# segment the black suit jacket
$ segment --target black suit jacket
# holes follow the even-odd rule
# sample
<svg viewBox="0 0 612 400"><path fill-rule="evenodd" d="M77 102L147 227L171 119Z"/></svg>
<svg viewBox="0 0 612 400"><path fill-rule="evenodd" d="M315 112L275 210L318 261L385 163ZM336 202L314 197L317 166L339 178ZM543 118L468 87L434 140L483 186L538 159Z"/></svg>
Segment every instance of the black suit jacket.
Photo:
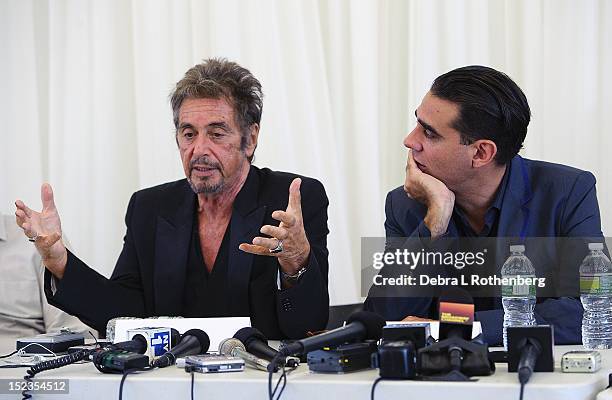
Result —
<svg viewBox="0 0 612 400"><path fill-rule="evenodd" d="M138 191L131 197L125 220L127 227L123 248L111 277L107 279L86 265L69 251L65 275L57 284L55 293L51 292L51 274L46 271L45 286L49 303L74 315L101 332L105 332L107 321L120 315L142 317L159 315L174 316L182 313L189 247L197 201L196 196L185 179ZM251 242L263 225L279 225L271 216L272 211L286 209L290 184L296 175L251 167L247 180L234 201L230 225L230 244L228 268L228 286L232 292L229 316L250 316L253 326L259 329L269 338L303 338L307 331L322 330L327 323L329 302L328 291L328 251L326 245L328 200L322 184L314 179L302 177L301 191L304 226L311 248L307 269L298 283L289 289L278 290L277 279L279 265L275 257L257 256L238 250L239 244Z"/></svg>

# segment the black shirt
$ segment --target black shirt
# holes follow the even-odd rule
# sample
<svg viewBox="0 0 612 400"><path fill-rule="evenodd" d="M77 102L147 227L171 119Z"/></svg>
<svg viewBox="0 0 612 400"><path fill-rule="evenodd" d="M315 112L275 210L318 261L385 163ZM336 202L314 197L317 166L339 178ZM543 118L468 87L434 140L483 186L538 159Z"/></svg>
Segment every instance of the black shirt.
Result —
<svg viewBox="0 0 612 400"><path fill-rule="evenodd" d="M458 237L496 237L498 232L498 228L504 196L509 179L510 170L507 166L504 175L496 194L494 200L485 213L485 224L480 232L476 232L471 226L467 217L460 208L456 206L453 211L453 217L457 231ZM475 311L482 311L495 309L495 299L490 297L474 297Z"/></svg>
<svg viewBox="0 0 612 400"><path fill-rule="evenodd" d="M183 317L230 317L229 296L227 273L229 254L230 223L227 227L211 272L209 273L204 261L199 238L197 212L195 215L189 249L183 304Z"/></svg>

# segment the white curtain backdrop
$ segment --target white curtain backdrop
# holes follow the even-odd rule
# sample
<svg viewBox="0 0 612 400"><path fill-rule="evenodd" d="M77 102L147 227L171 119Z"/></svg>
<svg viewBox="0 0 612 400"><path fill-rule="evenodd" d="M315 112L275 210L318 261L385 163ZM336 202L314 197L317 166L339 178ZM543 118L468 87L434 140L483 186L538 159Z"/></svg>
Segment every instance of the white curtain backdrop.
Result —
<svg viewBox="0 0 612 400"><path fill-rule="evenodd" d="M414 123L413 112L436 75L467 64L485 64L505 71L525 90L534 114L522 155L567 164L592 171L597 178L604 233L612 230L612 169L607 165L612 139L606 131L612 124L612 5L609 1L561 0L450 0L446 1L360 0L207 0L0 0L0 211L13 214L16 197L40 208L39 187L46 180L53 185L65 232L78 256L109 277L122 244L124 213L130 194L139 189L183 177L174 140L168 93L189 67L208 57L227 57L250 69L262 82L265 95L263 121L255 164L316 177L324 183L329 197L330 294L333 305L359 301L359 256L361 236L384 236L384 194L403 183L406 152L401 141Z"/></svg>

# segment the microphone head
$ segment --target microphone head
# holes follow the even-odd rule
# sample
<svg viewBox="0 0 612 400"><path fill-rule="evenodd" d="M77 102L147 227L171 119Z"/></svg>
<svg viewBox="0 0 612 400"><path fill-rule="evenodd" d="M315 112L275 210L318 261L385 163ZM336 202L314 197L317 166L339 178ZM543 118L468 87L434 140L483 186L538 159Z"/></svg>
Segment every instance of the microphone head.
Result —
<svg viewBox="0 0 612 400"><path fill-rule="evenodd" d="M180 340L181 335L180 335L179 331L174 328L171 328L171 339L170 337L171 348L175 346Z"/></svg>
<svg viewBox="0 0 612 400"><path fill-rule="evenodd" d="M382 330L386 323L385 319L379 315L375 313L366 311L360 311L355 313L354 313L347 319L346 323L349 324L353 322L359 322L365 327L366 331L366 335L364 340L379 340L382 336Z"/></svg>
<svg viewBox="0 0 612 400"><path fill-rule="evenodd" d="M252 340L256 340L264 342L266 344L268 344L267 338L257 329L252 327L246 327L242 328L235 333L234 337L240 341L247 347Z"/></svg>
<svg viewBox="0 0 612 400"><path fill-rule="evenodd" d="M240 349L246 351L244 344L239 340L235 338L227 338L222 341L219 345L219 353L228 356L232 356L235 349Z"/></svg>
<svg viewBox="0 0 612 400"><path fill-rule="evenodd" d="M187 331L182 335L181 340L185 338L187 336L192 336L196 338L200 344L201 349L201 353L206 353L208 350L210 346L210 341L209 337L206 332L200 329L191 329Z"/></svg>

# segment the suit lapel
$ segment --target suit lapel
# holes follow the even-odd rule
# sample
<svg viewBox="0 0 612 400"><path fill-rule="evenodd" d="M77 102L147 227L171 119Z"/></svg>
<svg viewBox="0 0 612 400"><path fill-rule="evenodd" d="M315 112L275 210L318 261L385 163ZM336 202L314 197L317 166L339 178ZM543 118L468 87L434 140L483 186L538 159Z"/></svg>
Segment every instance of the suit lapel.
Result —
<svg viewBox="0 0 612 400"><path fill-rule="evenodd" d="M523 159L517 155L511 161L507 187L504 195L498 227L497 238L495 242L495 254L496 270L499 274L502 266L509 254L509 246L513 244L524 243L525 236L529 233L530 202L532 198L532 190L528 172Z"/></svg>
<svg viewBox="0 0 612 400"><path fill-rule="evenodd" d="M186 182L180 192L170 194L171 198L167 203L162 200L160 204L170 204L157 217L155 244L154 288L155 298L155 311L157 315L180 315L183 308L183 298L189 249L193 225L195 206L195 195Z"/></svg>
<svg viewBox="0 0 612 400"><path fill-rule="evenodd" d="M509 180L502 204L497 236L502 237L524 238L528 232L528 225L530 210L530 203L532 196L531 185L528 172L523 159L517 155L511 160Z"/></svg>
<svg viewBox="0 0 612 400"><path fill-rule="evenodd" d="M259 176L255 167L251 167L247 180L235 200L230 225L230 244L228 270L228 286L232 293L231 312L235 315L249 315L249 284L251 272L255 256L242 251L238 248L241 243L251 243L253 238L258 235L266 214L267 206L258 204L259 192Z"/></svg>

